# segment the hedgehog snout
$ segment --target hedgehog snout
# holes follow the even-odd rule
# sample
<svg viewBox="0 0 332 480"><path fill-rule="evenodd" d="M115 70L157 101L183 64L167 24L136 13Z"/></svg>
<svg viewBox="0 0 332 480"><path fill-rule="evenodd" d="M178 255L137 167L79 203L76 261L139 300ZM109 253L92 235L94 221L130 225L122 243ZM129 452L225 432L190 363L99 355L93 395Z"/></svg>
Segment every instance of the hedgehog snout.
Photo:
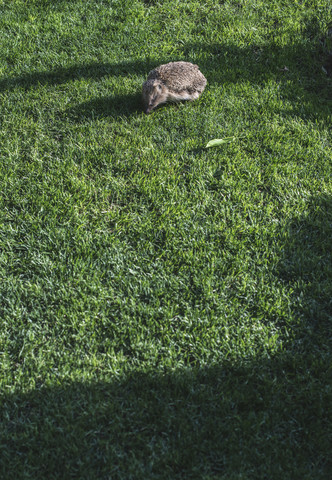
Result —
<svg viewBox="0 0 332 480"><path fill-rule="evenodd" d="M146 107L145 110L145 114L149 114L153 108L153 106L150 102Z"/></svg>
<svg viewBox="0 0 332 480"><path fill-rule="evenodd" d="M156 97L152 97L149 101L146 107L145 112L147 114L149 114L151 111L156 105Z"/></svg>

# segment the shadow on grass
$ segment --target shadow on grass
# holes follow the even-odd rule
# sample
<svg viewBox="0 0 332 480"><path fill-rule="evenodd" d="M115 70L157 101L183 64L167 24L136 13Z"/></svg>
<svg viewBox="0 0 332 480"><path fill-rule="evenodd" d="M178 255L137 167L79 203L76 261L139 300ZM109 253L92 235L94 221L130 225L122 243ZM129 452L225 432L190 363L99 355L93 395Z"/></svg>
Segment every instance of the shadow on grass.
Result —
<svg viewBox="0 0 332 480"><path fill-rule="evenodd" d="M276 273L292 290L299 300L295 313L299 320L296 338L280 353L271 358L265 356L196 369L192 368L169 373L133 373L117 380L76 383L37 389L29 393L2 396L2 420L0 424L0 439L1 449L0 472L3 479L19 478L146 479L172 478L233 479L328 479L331 466L329 435L331 431L331 399L330 376L331 354L328 336L331 313L332 202L330 197L318 196L310 201L306 215L291 222L285 236L281 240L284 244L284 256Z"/></svg>
<svg viewBox="0 0 332 480"><path fill-rule="evenodd" d="M0 429L2 452L0 463L1 478L113 478L258 478L279 479L281 474L286 478L327 478L329 465L328 416L329 395L328 390L327 366L319 356L312 365L300 355L286 355L269 361L262 360L236 366L227 365L164 375L152 374L134 374L126 379L110 382L80 383L54 388L44 388L25 395L14 395L4 399L2 410L4 414Z"/></svg>
<svg viewBox="0 0 332 480"><path fill-rule="evenodd" d="M328 330L332 317L332 197L327 195L313 197L309 202L306 215L294 220L289 226L288 232L284 241L285 246L283 258L279 266L279 275L282 281L293 289L298 301L298 312L304 320L304 325L308 326L312 334L319 333L324 327ZM326 341L328 337L321 339Z"/></svg>
<svg viewBox="0 0 332 480"><path fill-rule="evenodd" d="M113 117L130 116L136 113L142 113L143 108L140 93L135 94L121 95L104 97L91 100L91 101L82 103L73 108L67 110L62 114L66 117L73 119L77 122L83 122L87 120L91 120L108 117Z"/></svg>
<svg viewBox="0 0 332 480"><path fill-rule="evenodd" d="M323 60L318 43L308 41L305 45L301 44L287 45L282 48L278 48L272 44L261 46L252 45L245 48L241 48L235 45L209 44L188 44L183 47L182 60L190 61L198 56L201 58L198 62L202 71L208 79L208 85L220 84L225 85L235 83L249 82L255 85L261 85L272 79L280 85L281 100L287 100L292 103L292 111L282 113L299 116L307 116L314 115L324 119L329 118L332 106L331 85L331 80L322 73ZM39 85L56 85L80 79L89 79L96 80L108 76L121 77L133 75L147 77L149 71L158 65L166 62L179 60L181 58L168 58L150 59L138 60L115 63L100 63L96 62L86 65L76 65L66 68L60 68L44 72L35 72L15 77L8 77L0 80L0 92L18 87L29 89ZM111 101L123 109L125 100L134 103L126 107L132 113L137 107L137 98L135 94L120 98ZM91 107L96 109L96 113L108 115L108 105L103 106L104 99L96 99L91 102ZM89 102L77 107L77 111L88 112ZM142 87L139 81L137 88Z"/></svg>
<svg viewBox="0 0 332 480"><path fill-rule="evenodd" d="M85 65L76 65L65 68L59 68L48 71L38 71L15 77L8 77L0 80L0 91L10 90L18 87L22 87L28 89L41 85L59 85L71 81L83 79L89 79L96 80L108 76L114 76L118 77L136 74L137 75L146 74L157 64L147 60L145 61L121 62L116 64L106 63L100 63L96 62Z"/></svg>
<svg viewBox="0 0 332 480"><path fill-rule="evenodd" d="M200 64L202 71L207 73L209 84L230 84L246 82L255 85L261 85L271 80L279 84L280 99L289 101L292 105L291 111L282 113L289 115L302 117L313 116L318 117L323 120L330 119L332 104L332 86L331 81L321 70L326 57L321 50L318 42L306 42L306 44L296 44L286 45L282 48L277 48L274 44L259 46L252 45L243 49L233 45L209 44L211 45L197 44L186 45L185 50L189 56L194 52L200 52L202 60Z"/></svg>

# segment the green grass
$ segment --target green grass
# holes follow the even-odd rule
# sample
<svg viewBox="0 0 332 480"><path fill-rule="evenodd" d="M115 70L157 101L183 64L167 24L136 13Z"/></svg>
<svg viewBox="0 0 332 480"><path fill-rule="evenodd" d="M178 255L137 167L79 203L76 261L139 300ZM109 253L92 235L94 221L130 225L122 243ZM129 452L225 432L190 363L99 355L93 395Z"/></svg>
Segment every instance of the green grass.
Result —
<svg viewBox="0 0 332 480"><path fill-rule="evenodd" d="M246 1L70 0L0 0L0 409L0 479L216 479L229 480L276 479L328 480L331 468L332 177L332 80L321 70L327 55L322 39L332 15L330 0L282 1ZM198 64L209 82L199 101L161 107L148 116L144 115L139 94L149 71L161 63L184 59ZM235 141L210 149L204 148L210 139L235 137Z"/></svg>

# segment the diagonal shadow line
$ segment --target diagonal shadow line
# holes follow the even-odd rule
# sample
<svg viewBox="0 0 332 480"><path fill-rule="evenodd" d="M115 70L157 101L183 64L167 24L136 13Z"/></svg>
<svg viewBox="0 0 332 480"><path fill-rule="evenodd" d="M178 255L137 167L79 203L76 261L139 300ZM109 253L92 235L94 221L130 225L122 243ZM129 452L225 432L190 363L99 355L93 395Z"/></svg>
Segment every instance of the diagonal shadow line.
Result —
<svg viewBox="0 0 332 480"><path fill-rule="evenodd" d="M257 50L252 46L241 48L235 45L188 43L184 50L186 61L197 61L197 51L201 54L199 64L202 72L206 75L209 85L243 82L262 84L271 79L279 83L282 98L291 100L294 104L294 88L296 89L299 100L293 113L299 115L318 115L324 121L329 118L331 101L329 79L322 77L320 68L316 59L318 49L311 45L304 50L302 44L288 45L280 49L266 45ZM104 77L112 77L140 76L145 78L150 70L161 64L169 61L184 60L184 58L162 58L158 59L149 57L144 59L112 63L103 63L95 62L85 65L76 65L66 68L59 68L43 72L37 71L14 77L8 77L0 79L0 92L18 87L29 89L39 85L57 85L79 79L88 79L97 80ZM107 116L111 113L99 105L92 105L101 114ZM290 67L290 72L281 71L285 61ZM89 105L82 105L81 110L85 110ZM123 103L120 98L117 104ZM114 104L113 98L110 103Z"/></svg>
<svg viewBox="0 0 332 480"><path fill-rule="evenodd" d="M56 85L65 83L77 79L98 79L107 76L126 76L130 74L141 75L146 75L148 71L154 68L160 62L147 60L142 61L126 62L111 64L113 63L100 63L96 62L86 65L77 65L67 68L60 68L49 71L37 71L25 74L15 77L8 77L0 79L0 91L11 90L19 86L28 89L32 88L38 85Z"/></svg>

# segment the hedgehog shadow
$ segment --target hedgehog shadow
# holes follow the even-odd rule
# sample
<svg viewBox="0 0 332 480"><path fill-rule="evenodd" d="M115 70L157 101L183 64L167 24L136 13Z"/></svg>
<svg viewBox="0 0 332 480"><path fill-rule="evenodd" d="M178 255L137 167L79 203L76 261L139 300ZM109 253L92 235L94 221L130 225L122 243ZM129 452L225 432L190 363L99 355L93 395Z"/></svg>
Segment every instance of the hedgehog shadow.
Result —
<svg viewBox="0 0 332 480"><path fill-rule="evenodd" d="M79 123L83 123L87 121L92 120L112 117L116 118L124 116L128 117L142 112L142 105L140 93L138 92L134 94L125 94L117 95L95 98L92 100L79 104L72 108L68 109L64 112L64 116Z"/></svg>

